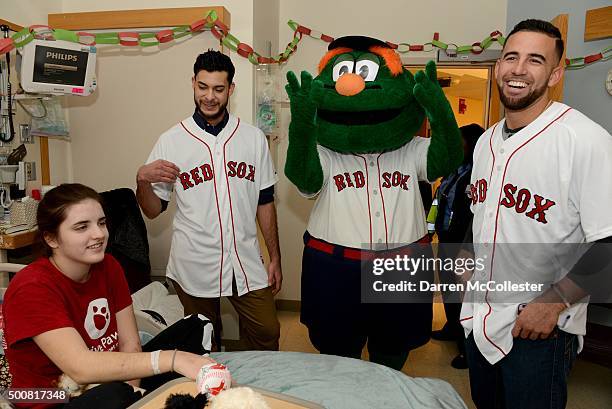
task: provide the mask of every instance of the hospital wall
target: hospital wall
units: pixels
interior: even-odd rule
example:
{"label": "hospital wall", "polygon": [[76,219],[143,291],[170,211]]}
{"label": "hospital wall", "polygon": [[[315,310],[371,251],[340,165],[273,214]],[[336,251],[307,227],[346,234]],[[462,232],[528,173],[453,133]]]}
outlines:
{"label": "hospital wall", "polygon": [[[49,2],[38,0],[22,1],[9,6],[15,14],[14,22],[25,25],[45,23],[47,13],[218,5],[225,6],[231,14],[231,32],[243,42],[254,45],[256,50],[265,53],[268,41],[272,42],[272,54],[282,51],[293,35],[286,22],[290,19],[334,37],[357,34],[368,35],[389,41],[421,44],[431,40],[434,32],[439,32],[441,41],[468,44],[484,39],[493,30],[506,31],[507,0],[474,0],[467,7],[464,3],[445,0],[432,5],[404,0],[382,0],[375,3],[362,1],[234,0],[207,2],[191,0],[169,2],[160,0],[110,0],[103,2],[88,0],[68,0]],[[67,181],[73,180],[88,184],[101,191],[119,187],[135,187],[135,171],[146,159],[159,134],[190,114],[193,108],[190,85],[191,69],[195,55],[184,54],[164,76],[149,77],[150,63],[145,56],[132,54],[125,50],[116,52],[125,58],[125,69],[142,73],[142,84],[125,84],[122,79],[125,73],[119,72],[107,77],[91,100],[70,98],[68,111],[72,130],[72,143],[61,145],[61,152],[51,152],[51,163],[59,162],[68,169],[58,173]],[[270,144],[280,177],[277,187],[277,202],[279,218],[279,230],[285,279],[279,298],[287,300],[299,300],[302,244],[302,237],[313,202],[301,198],[283,174],[287,145],[286,129],[290,118],[286,102],[281,110],[282,125],[279,140]],[[243,119],[252,122],[254,118],[254,67],[246,60],[232,53],[236,68],[236,91],[231,100],[231,110]],[[170,246],[173,205],[167,213],[152,221],[147,221],[151,248],[151,261],[155,274],[163,274]],[[279,81],[282,90],[286,70],[315,72],[316,67],[327,46],[324,42],[305,36],[298,47],[298,51],[283,68]],[[96,106],[96,100],[107,98],[109,94],[116,95],[116,106]],[[143,117],[140,126],[123,125],[122,118]],[[195,38],[189,41],[201,41],[204,46],[211,44],[210,33],[204,33],[201,39]],[[125,105],[121,95],[132,101],[136,91],[140,103]],[[165,76],[170,76],[177,86],[169,89]],[[414,53],[418,57],[434,57],[433,53]],[[92,112],[104,121],[91,121]],[[181,53],[162,49],[161,54]]]}

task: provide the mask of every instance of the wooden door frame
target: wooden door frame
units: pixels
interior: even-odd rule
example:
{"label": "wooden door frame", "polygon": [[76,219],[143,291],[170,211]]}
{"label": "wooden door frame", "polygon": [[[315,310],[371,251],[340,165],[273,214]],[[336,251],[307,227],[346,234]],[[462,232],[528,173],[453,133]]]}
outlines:
{"label": "wooden door frame", "polygon": [[[487,80],[486,100],[484,102],[485,109],[484,126],[485,129],[491,126],[500,119],[500,111],[499,96],[494,79],[494,61],[488,61],[471,64],[461,63],[446,63],[437,65],[437,68],[466,69],[472,68],[477,69],[487,69],[489,72]],[[406,68],[425,67],[424,63],[417,62],[413,63],[404,63],[402,67]],[[426,118],[417,133],[421,135],[426,135],[427,118]]]}
{"label": "wooden door frame", "polygon": [[[569,14],[560,14],[551,20],[551,23],[559,29],[561,33],[562,39],[565,45],[563,54],[560,60],[560,65],[565,71],[565,62],[567,46],[567,38]],[[565,77],[565,72],[564,72],[560,81],[553,87],[548,90],[550,99],[555,101],[562,102],[563,98],[564,81]]]}

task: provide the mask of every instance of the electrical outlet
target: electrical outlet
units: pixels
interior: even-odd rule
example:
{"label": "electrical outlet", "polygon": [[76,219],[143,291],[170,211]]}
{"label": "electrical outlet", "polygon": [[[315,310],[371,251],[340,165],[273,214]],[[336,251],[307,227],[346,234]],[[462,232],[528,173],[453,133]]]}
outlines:
{"label": "electrical outlet", "polygon": [[34,143],[34,139],[30,133],[30,125],[28,124],[20,124],[20,142],[23,143],[28,143],[32,144]]}
{"label": "electrical outlet", "polygon": [[25,162],[25,166],[26,176],[27,181],[32,181],[36,180],[36,169],[35,162]]}

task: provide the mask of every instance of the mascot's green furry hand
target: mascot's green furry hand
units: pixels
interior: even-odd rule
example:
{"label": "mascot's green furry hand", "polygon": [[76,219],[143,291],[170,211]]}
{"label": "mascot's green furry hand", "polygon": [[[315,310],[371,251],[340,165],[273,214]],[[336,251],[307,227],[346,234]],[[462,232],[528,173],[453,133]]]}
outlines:
{"label": "mascot's green furry hand", "polygon": [[444,108],[442,103],[446,98],[438,82],[435,61],[429,61],[426,66],[424,71],[418,71],[414,77],[416,83],[413,90],[414,96],[425,111],[429,119],[435,118],[439,112],[441,107]]}
{"label": "mascot's green furry hand", "polygon": [[463,160],[463,152],[461,136],[451,107],[437,79],[436,66],[432,60],[426,64],[425,72],[420,71],[415,74],[414,96],[425,112],[430,124],[432,132],[432,139],[428,150],[427,165],[427,176],[430,181],[447,175],[456,169]]}
{"label": "mascot's green furry hand", "polygon": [[288,71],[287,76],[288,83],[285,88],[290,100],[291,122],[289,128],[289,145],[286,164],[301,164],[297,166],[285,166],[285,175],[302,191],[308,193],[315,193],[321,189],[323,182],[323,172],[321,167],[317,149],[317,133],[315,120],[316,116],[317,104],[323,94],[323,86],[321,82],[314,81],[310,73],[302,70],[301,77],[301,86],[294,72]]}

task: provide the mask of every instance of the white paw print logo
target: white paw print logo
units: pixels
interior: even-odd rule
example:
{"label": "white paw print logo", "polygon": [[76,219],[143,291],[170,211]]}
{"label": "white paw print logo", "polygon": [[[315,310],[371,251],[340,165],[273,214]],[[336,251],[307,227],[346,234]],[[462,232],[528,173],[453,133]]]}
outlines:
{"label": "white paw print logo", "polygon": [[90,302],[90,303],[87,309],[87,314],[85,318],[84,327],[91,339],[98,339],[104,335],[110,323],[110,312],[108,306],[108,302],[106,298],[99,298]]}

